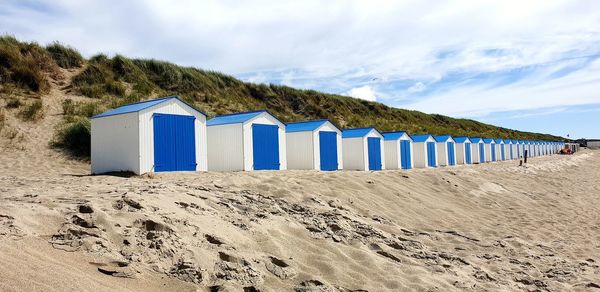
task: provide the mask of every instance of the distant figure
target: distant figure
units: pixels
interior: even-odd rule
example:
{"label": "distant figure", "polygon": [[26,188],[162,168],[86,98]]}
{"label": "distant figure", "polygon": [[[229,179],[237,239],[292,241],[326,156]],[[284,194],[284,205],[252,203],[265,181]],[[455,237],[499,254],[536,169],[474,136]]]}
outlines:
{"label": "distant figure", "polygon": [[528,150],[525,150],[524,153],[524,163],[526,164],[527,163],[528,155]]}

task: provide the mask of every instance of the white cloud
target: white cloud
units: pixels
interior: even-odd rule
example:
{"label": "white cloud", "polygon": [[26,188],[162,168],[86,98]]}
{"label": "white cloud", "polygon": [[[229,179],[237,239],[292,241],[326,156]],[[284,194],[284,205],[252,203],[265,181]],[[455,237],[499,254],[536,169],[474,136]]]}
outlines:
{"label": "white cloud", "polygon": [[[360,91],[354,95],[375,101],[374,87],[380,100],[393,105],[453,115],[475,116],[501,110],[515,110],[600,102],[593,92],[600,92],[592,81],[582,84],[582,79],[587,80],[599,74],[599,70],[589,68],[550,82],[544,80],[553,70],[537,71],[513,84],[498,88],[492,78],[477,84],[458,78],[445,91],[435,91],[435,85],[453,74],[467,78],[477,74],[487,74],[555,64],[554,69],[569,63],[568,58],[600,53],[600,1],[537,0],[453,1],[424,3],[420,1],[353,1],[335,0],[279,1],[275,0],[241,1],[180,1],[176,4],[167,0],[142,1],[98,0],[94,1],[50,0],[30,1],[6,0],[0,2],[0,32],[15,34],[19,38],[47,43],[58,40],[76,47],[87,56],[100,52],[119,53],[134,57],[163,59],[185,65],[221,71],[239,76],[250,76],[250,81],[279,83],[334,92]],[[408,102],[414,94],[419,101]],[[403,86],[391,86],[397,82]]]}
{"label": "white cloud", "polygon": [[408,88],[408,91],[412,93],[416,92],[420,92],[424,90],[425,90],[426,87],[424,83],[420,82],[415,83],[415,84]]}
{"label": "white cloud", "polygon": [[349,91],[346,94],[352,97],[361,99],[369,101],[375,101],[377,100],[376,95],[374,91],[369,85],[353,88]]}

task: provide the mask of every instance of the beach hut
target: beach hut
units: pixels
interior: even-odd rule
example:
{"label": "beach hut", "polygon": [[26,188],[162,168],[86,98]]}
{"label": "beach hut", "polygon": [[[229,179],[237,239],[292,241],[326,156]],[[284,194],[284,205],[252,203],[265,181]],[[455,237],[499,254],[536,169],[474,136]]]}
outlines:
{"label": "beach hut", "polygon": [[207,121],[208,145],[208,170],[213,171],[224,171],[283,170],[287,169],[286,150],[285,125],[274,116],[265,110],[221,115]]}
{"label": "beach hut", "polygon": [[307,170],[311,169],[329,171],[343,169],[342,156],[342,144],[341,131],[328,120],[316,120],[291,123],[286,124],[286,143],[287,169],[302,169]]}
{"label": "beach hut", "polygon": [[520,158],[524,158],[526,147],[525,140],[519,140],[518,142],[519,144]]}
{"label": "beach hut", "polygon": [[509,139],[504,139],[504,144],[505,160],[510,160],[514,159],[514,155],[512,151],[512,141]]}
{"label": "beach hut", "polygon": [[456,154],[456,160],[457,164],[472,164],[473,162],[472,155],[471,140],[467,137],[454,137]]}
{"label": "beach hut", "polygon": [[384,152],[386,169],[409,169],[413,168],[413,149],[412,140],[406,132],[386,132],[382,134],[384,138]]}
{"label": "beach hut", "polygon": [[511,141],[511,145],[512,159],[519,159],[520,157],[519,147],[518,140],[514,139],[512,140]]}
{"label": "beach hut", "polygon": [[109,172],[130,171],[137,174],[151,172],[174,171],[203,171],[207,170],[206,148],[206,115],[175,96],[161,98],[130,104],[102,113],[91,118],[91,173],[96,174]]}
{"label": "beach hut", "polygon": [[527,153],[528,158],[533,156],[532,152],[533,148],[532,146],[532,142],[528,140],[525,140],[524,143],[524,149]]}
{"label": "beach hut", "polygon": [[485,145],[482,138],[476,137],[472,137],[474,138],[470,138],[471,143],[472,161],[474,163],[484,163],[486,162],[485,157]]}
{"label": "beach hut", "polygon": [[343,158],[344,169],[357,170],[380,170],[385,169],[385,155],[383,152],[383,136],[373,127],[364,128],[346,129],[342,131],[342,136]]}
{"label": "beach hut", "polygon": [[437,158],[438,166],[452,166],[456,165],[456,160],[455,141],[451,136],[447,135],[440,136],[433,136],[436,141],[437,153]]}
{"label": "beach hut", "polygon": [[413,164],[415,168],[437,167],[437,152],[436,141],[433,136],[427,134],[421,135],[411,136],[413,143],[413,154],[414,162]]}
{"label": "beach hut", "polygon": [[496,150],[495,143],[494,139],[486,138],[483,139],[485,146],[485,161],[487,162],[491,162],[496,161]]}
{"label": "beach hut", "polygon": [[502,139],[494,139],[496,151],[495,150],[496,154],[497,161],[501,161],[506,160],[505,149],[504,145],[504,140]]}

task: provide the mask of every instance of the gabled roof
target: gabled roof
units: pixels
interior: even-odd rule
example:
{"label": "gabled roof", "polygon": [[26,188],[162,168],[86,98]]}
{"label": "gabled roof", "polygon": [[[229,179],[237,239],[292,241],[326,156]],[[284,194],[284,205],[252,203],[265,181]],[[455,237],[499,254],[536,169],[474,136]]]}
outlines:
{"label": "gabled roof", "polygon": [[205,116],[206,114],[196,109],[192,106],[188,104],[175,95],[151,100],[128,104],[105,112],[92,117],[92,119],[123,114],[135,112],[138,112],[145,109],[164,102],[174,99],[176,99],[187,105],[191,108]]}
{"label": "gabled roof", "polygon": [[512,144],[512,140],[508,139],[504,139],[504,143],[507,144]]}
{"label": "gabled roof", "polygon": [[494,141],[497,145],[498,144],[504,143],[504,140],[502,139],[494,139]]}
{"label": "gabled roof", "polygon": [[221,115],[207,121],[207,126],[211,126],[229,124],[245,123],[247,121],[261,114],[266,113],[270,115],[274,118],[281,123],[277,118],[266,110],[256,110],[258,111],[253,111],[236,113]]}
{"label": "gabled roof", "polygon": [[495,143],[494,139],[488,138],[484,138],[483,141],[484,143],[488,144]]}
{"label": "gabled roof", "polygon": [[394,132],[385,132],[381,133],[383,136],[385,141],[386,140],[397,140],[401,139],[402,136],[406,134],[409,138],[410,140],[410,136],[408,136],[407,132],[401,131],[398,131]]}
{"label": "gabled roof", "polygon": [[517,140],[512,140],[512,144],[517,144],[520,142]]}
{"label": "gabled roof", "polygon": [[373,127],[368,127],[364,128],[344,129],[342,132],[342,138],[350,138],[363,137],[367,135],[371,130],[375,130],[377,133],[377,130]]}
{"label": "gabled roof", "polygon": [[328,122],[328,120],[324,119],[320,120],[305,121],[288,123],[286,125],[286,132],[290,133],[294,132],[313,131],[320,127],[323,124]]}
{"label": "gabled roof", "polygon": [[427,141],[430,137],[433,138],[433,136],[428,134],[423,134],[425,135],[419,135],[411,136],[414,142],[423,142]]}
{"label": "gabled roof", "polygon": [[462,137],[454,137],[454,141],[457,143],[470,143],[471,141],[468,137],[464,136],[460,136]]}
{"label": "gabled roof", "polygon": [[449,140],[453,140],[451,136],[447,135],[442,135],[440,136],[433,136],[437,143],[438,142],[448,142]]}
{"label": "gabled roof", "polygon": [[483,142],[483,139],[478,137],[474,137],[470,138],[471,142],[474,143],[479,143]]}

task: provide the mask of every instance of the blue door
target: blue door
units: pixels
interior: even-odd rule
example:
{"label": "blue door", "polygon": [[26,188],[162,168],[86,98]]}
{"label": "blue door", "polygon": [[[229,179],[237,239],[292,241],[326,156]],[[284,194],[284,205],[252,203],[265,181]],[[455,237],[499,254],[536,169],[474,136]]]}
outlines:
{"label": "blue door", "polygon": [[448,158],[448,164],[451,166],[456,165],[456,160],[455,153],[454,148],[455,150],[455,144],[451,142],[449,142],[448,144],[447,142]]}
{"label": "blue door", "polygon": [[514,159],[513,146],[511,145],[509,149],[510,149],[510,159]]}
{"label": "blue door", "polygon": [[436,167],[436,162],[435,147],[435,143],[433,142],[427,142],[427,148],[428,166],[431,167]]}
{"label": "blue door", "polygon": [[503,145],[499,146],[501,147],[501,158],[502,160],[506,160],[505,155],[505,146]]}
{"label": "blue door", "polygon": [[495,148],[496,148],[494,144],[490,144],[491,152],[491,161],[496,161],[496,153]]}
{"label": "blue door", "polygon": [[412,164],[411,160],[410,141],[406,140],[401,140],[400,142],[401,162],[401,168],[404,169],[411,169],[411,164]]}
{"label": "blue door", "polygon": [[279,127],[276,125],[254,124],[252,126],[253,152],[254,170],[280,170],[279,151],[279,140],[278,142],[279,134]]}
{"label": "blue door", "polygon": [[471,145],[470,143],[466,143],[464,144],[465,150],[465,163],[468,164],[472,164],[471,151]]}
{"label": "blue door", "polygon": [[479,163],[484,163],[485,161],[485,148],[483,143],[479,143]]}
{"label": "blue door", "polygon": [[368,154],[369,170],[381,170],[382,168],[381,157],[381,145],[380,138],[374,137],[369,137],[367,138],[368,146]]}
{"label": "blue door", "polygon": [[195,117],[191,116],[164,114],[154,114],[153,118],[154,156],[154,169],[156,172],[171,171],[195,171],[196,169],[195,129],[194,125]]}
{"label": "blue door", "polygon": [[338,169],[337,141],[337,133],[329,131],[320,131],[319,134],[320,162],[320,166],[321,170],[329,171]]}

